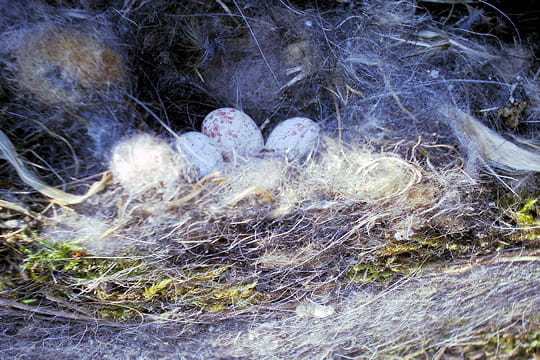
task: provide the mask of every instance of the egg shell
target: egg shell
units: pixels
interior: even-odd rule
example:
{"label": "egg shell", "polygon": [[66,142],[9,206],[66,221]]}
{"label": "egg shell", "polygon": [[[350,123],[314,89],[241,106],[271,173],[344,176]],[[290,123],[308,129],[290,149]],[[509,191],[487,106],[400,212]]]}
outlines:
{"label": "egg shell", "polygon": [[196,170],[198,178],[201,178],[213,172],[222,170],[223,166],[223,158],[220,151],[219,146],[215,140],[199,132],[193,131],[182,134],[178,137],[175,143],[175,148],[188,163]]}
{"label": "egg shell", "polygon": [[219,144],[220,144],[225,155],[229,157],[232,153],[244,156],[256,153],[262,149],[264,144],[264,140],[261,131],[252,118],[240,110],[233,108],[220,108],[209,113],[202,122],[202,133],[212,138]]}
{"label": "egg shell", "polygon": [[266,142],[265,148],[279,155],[284,155],[290,160],[301,158],[315,151],[319,144],[321,133],[321,129],[319,125],[311,119],[302,117],[295,117],[284,121],[277,125],[270,134]]}

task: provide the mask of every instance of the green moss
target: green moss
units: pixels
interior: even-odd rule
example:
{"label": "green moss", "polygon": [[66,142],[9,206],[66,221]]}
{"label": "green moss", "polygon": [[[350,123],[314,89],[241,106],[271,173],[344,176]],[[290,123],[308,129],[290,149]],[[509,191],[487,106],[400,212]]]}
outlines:
{"label": "green moss", "polygon": [[389,260],[384,263],[360,263],[353,266],[347,271],[347,276],[350,281],[357,283],[376,281],[377,282],[384,281],[397,274],[407,274],[409,271],[408,267],[398,263],[393,263]]}
{"label": "green moss", "polygon": [[86,281],[96,279],[102,276],[106,273],[112,275],[120,271],[131,270],[130,273],[136,271],[141,274],[141,258],[135,256],[112,258],[95,257],[87,253],[85,248],[79,245],[80,241],[63,242],[49,243],[37,237],[36,241],[30,245],[20,247],[21,251],[27,255],[21,265],[21,269],[28,272],[34,280],[41,281],[48,281],[57,274],[74,279]]}
{"label": "green moss", "polygon": [[[395,343],[404,345],[387,352],[389,356],[380,357],[386,359],[416,359],[433,358],[436,352],[441,359],[495,359],[506,360],[537,359],[540,352],[540,324],[538,315],[525,319],[518,319],[510,324],[499,324],[495,326],[488,324],[479,328],[476,333],[472,333],[460,340],[453,336],[435,339],[428,343],[422,344],[411,344],[410,338],[398,338]],[[447,322],[449,328],[468,325],[465,323],[459,323]],[[439,347],[441,343],[450,344],[443,348]]]}
{"label": "green moss", "polygon": [[127,321],[150,314],[157,314],[181,308],[188,310],[192,308],[208,311],[220,311],[235,307],[245,307],[263,298],[256,290],[256,282],[230,276],[232,266],[220,264],[181,268],[172,267],[159,263],[145,263],[145,254],[113,257],[98,257],[88,253],[86,248],[82,247],[79,241],[50,243],[36,237],[34,242],[19,245],[19,250],[24,256],[19,269],[28,274],[30,279],[28,284],[33,290],[32,294],[19,294],[24,300],[35,300],[36,295],[47,298],[47,294],[54,294],[54,298],[74,304],[97,317],[117,321]]}
{"label": "green moss", "polygon": [[540,204],[537,197],[533,199],[529,199],[516,211],[512,211],[511,214],[512,217],[516,223],[520,228],[521,232],[521,240],[530,241],[540,240]]}
{"label": "green moss", "polygon": [[481,246],[447,236],[439,235],[428,235],[426,230],[424,235],[421,233],[406,241],[394,239],[392,236],[386,236],[388,242],[380,249],[370,254],[370,259],[366,260],[360,259],[358,263],[349,268],[347,274],[348,279],[356,283],[374,281],[378,282],[393,278],[393,277],[407,274],[428,263],[442,260],[458,255],[477,253],[482,250]]}
{"label": "green moss", "polygon": [[484,355],[484,358],[513,359],[532,359],[537,357],[540,352],[540,324],[538,316],[532,318],[523,324],[514,324],[505,328],[495,329],[488,333],[480,334],[479,336],[483,345],[471,350],[475,353]]}
{"label": "green moss", "polygon": [[163,279],[155,283],[154,283],[148,287],[144,287],[143,290],[143,294],[145,299],[150,300],[153,298],[157,297],[164,292],[171,283],[173,283],[173,279],[168,278],[170,279]]}
{"label": "green moss", "polygon": [[102,319],[108,319],[116,321],[126,321],[133,320],[138,314],[143,315],[135,308],[133,308],[126,304],[125,306],[119,305],[105,304],[99,306],[97,312],[98,317]]}

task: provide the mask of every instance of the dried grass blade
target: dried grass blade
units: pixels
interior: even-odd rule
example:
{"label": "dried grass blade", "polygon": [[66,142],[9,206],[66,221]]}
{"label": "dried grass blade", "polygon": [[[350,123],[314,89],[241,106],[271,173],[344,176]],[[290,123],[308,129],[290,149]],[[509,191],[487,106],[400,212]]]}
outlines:
{"label": "dried grass blade", "polygon": [[61,205],[73,205],[83,202],[103,189],[110,178],[110,174],[105,174],[100,181],[94,183],[85,195],[75,195],[68,193],[62,191],[49,186],[36,177],[37,176],[24,166],[9,138],[0,129],[0,150],[5,158],[16,170],[23,182],[42,194],[53,199],[53,201]]}
{"label": "dried grass blade", "polygon": [[524,149],[509,141],[486,126],[469,114],[457,109],[447,111],[447,114],[456,120],[458,129],[466,134],[469,139],[474,145],[482,156],[488,161],[503,167],[516,170],[540,172],[540,154],[535,152]]}
{"label": "dried grass blade", "polygon": [[20,205],[4,200],[0,199],[0,208],[4,208],[12,210],[37,220],[41,220],[41,216],[39,214],[35,214],[29,210]]}

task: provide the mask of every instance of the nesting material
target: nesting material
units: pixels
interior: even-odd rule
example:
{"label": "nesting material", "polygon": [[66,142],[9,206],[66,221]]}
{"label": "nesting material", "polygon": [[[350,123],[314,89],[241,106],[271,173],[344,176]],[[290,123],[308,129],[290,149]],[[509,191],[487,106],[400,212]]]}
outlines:
{"label": "nesting material", "polygon": [[111,158],[110,168],[115,179],[127,190],[132,193],[143,192],[150,189],[160,187],[169,187],[179,180],[183,168],[183,164],[175,154],[171,146],[166,142],[154,136],[147,134],[137,134],[123,140],[113,147]]}
{"label": "nesting material", "polygon": [[48,104],[64,104],[75,105],[98,95],[105,95],[112,90],[121,86],[126,77],[126,70],[122,57],[116,50],[104,43],[94,35],[67,27],[61,27],[53,25],[45,25],[31,30],[24,36],[15,52],[16,62],[16,82],[23,89],[27,90],[43,103]]}
{"label": "nesting material", "polygon": [[[135,133],[135,128],[153,132],[119,139],[110,156],[110,169],[118,183],[69,208],[31,205],[51,220],[37,227],[42,240],[2,232],[0,255],[14,257],[3,263],[9,271],[0,271],[0,286],[16,300],[9,304],[43,311],[117,321],[161,321],[181,326],[200,347],[205,330],[197,324],[220,324],[225,318],[248,319],[257,343],[249,343],[247,333],[211,338],[218,345],[242,346],[229,356],[256,358],[270,341],[269,353],[285,358],[323,357],[326,350],[330,357],[376,357],[386,349],[389,356],[411,355],[411,343],[423,348],[423,338],[438,346],[451,337],[453,330],[437,330],[451,323],[459,332],[466,330],[452,314],[468,319],[474,329],[485,323],[486,314],[475,315],[496,293],[504,319],[519,301],[520,318],[529,318],[531,293],[500,293],[496,279],[512,279],[521,271],[479,274],[484,286],[465,288],[481,282],[440,275],[447,264],[458,259],[478,259],[486,254],[538,247],[538,201],[519,198],[481,171],[491,161],[512,169],[537,169],[525,163],[537,158],[501,141],[513,137],[534,143],[540,106],[536,102],[513,104],[521,87],[531,99],[539,89],[530,52],[518,44],[509,44],[490,22],[498,16],[485,2],[427,1],[327,2],[275,2],[270,6],[239,0],[231,2],[124,2],[101,17],[126,35],[124,45],[132,56],[130,71],[109,70],[112,79],[132,74],[134,87],[124,96],[123,113],[114,108],[92,111],[100,118],[84,116],[89,100],[115,89],[117,83],[100,76],[86,76],[86,57],[73,69],[60,60],[51,93],[74,102],[74,106],[40,106],[61,121],[68,112],[82,121],[53,122],[56,128],[37,125],[29,132],[22,126],[5,130],[31,168],[73,181],[75,171],[68,169],[85,147],[78,139],[91,135],[98,149],[106,148],[116,133]],[[217,107],[226,115],[201,129],[224,147],[225,159],[196,164],[162,139],[200,127],[206,114]],[[19,31],[39,47],[58,32],[74,46],[87,39],[74,9],[54,9],[66,27],[51,33],[33,27]],[[297,117],[316,119],[307,145],[296,142],[298,133],[276,145],[270,130],[282,120]],[[38,59],[24,67],[3,53],[0,61],[8,67],[7,84],[15,82],[46,104],[53,103],[45,91],[32,91],[25,83],[44,89],[46,80],[24,80],[14,68],[47,69]],[[1,96],[3,114],[13,125],[28,117],[30,105],[13,86]],[[64,124],[73,128],[53,138],[71,146],[35,146]],[[2,194],[25,200],[27,186],[19,181]],[[417,282],[413,273],[427,264],[444,262]],[[532,173],[525,183],[515,172],[503,180],[532,184],[539,182]],[[93,49],[114,48],[113,42],[96,40]],[[0,213],[2,222],[20,208],[13,205]],[[210,148],[188,145],[190,154],[202,155]],[[286,310],[284,322],[262,322]],[[501,109],[514,120],[510,129],[499,115]],[[448,284],[421,298],[417,295],[439,284]],[[399,284],[415,284],[391,295],[389,291]],[[422,317],[396,326],[395,318]],[[85,178],[75,184],[80,189],[88,188],[91,181]],[[93,119],[95,125],[82,132],[82,122]],[[536,184],[523,193],[537,198]],[[104,2],[85,2],[102,11]],[[270,137],[264,152],[261,131]],[[518,291],[530,291],[523,277]],[[65,53],[74,57],[76,47],[71,45]],[[77,238],[82,249],[66,243]],[[33,50],[17,43],[24,55]],[[486,162],[470,161],[472,153]],[[222,163],[220,174],[209,172]],[[530,265],[522,276],[534,273]],[[494,129],[508,133],[499,138]],[[524,86],[514,85],[519,75]],[[110,116],[117,121],[105,127]]]}
{"label": "nesting material", "polygon": [[297,316],[303,318],[320,318],[318,319],[329,317],[335,313],[335,308],[330,305],[324,305],[312,302],[308,302],[306,301],[296,307],[295,311]]}
{"label": "nesting material", "polygon": [[[391,233],[401,232],[406,225],[408,237],[421,228],[424,219],[441,210],[461,217],[464,211],[461,196],[457,188],[475,188],[466,176],[455,171],[444,174],[428,172],[394,154],[376,153],[367,148],[344,147],[327,137],[323,137],[323,147],[319,156],[305,163],[291,162],[270,156],[225,164],[220,176],[212,175],[194,184],[186,183],[175,169],[186,169],[174,164],[168,144],[148,135],[137,135],[118,144],[113,151],[111,166],[114,176],[129,193],[141,193],[145,189],[167,186],[167,199],[146,197],[144,202],[126,202],[114,218],[107,221],[109,228],[115,230],[106,236],[119,247],[167,247],[170,243],[193,244],[181,251],[175,250],[189,261],[196,260],[198,255],[190,254],[189,248],[209,245],[214,237],[226,238],[235,249],[250,240],[232,230],[237,226],[251,226],[259,222],[263,228],[276,226],[276,235],[288,231],[287,219],[295,219],[303,230],[278,241],[268,249],[268,239],[250,244],[254,263],[271,263],[268,258],[279,252],[293,264],[298,261],[309,263],[320,257],[331,256],[328,249],[321,253],[318,247],[299,241],[296,249],[280,250],[281,242],[307,236],[318,238],[318,232],[327,231],[322,224],[314,225],[321,219],[330,226],[340,227],[341,220],[364,224],[363,231],[370,231],[379,221],[390,221],[394,224],[383,231]],[[338,239],[319,238],[318,242],[331,242],[336,247],[348,240],[348,236]],[[114,205],[113,197],[105,196],[101,199],[103,208]],[[362,208],[363,214],[360,218],[350,213],[350,208]],[[88,241],[85,246],[102,250],[100,245]],[[127,224],[139,216],[142,221],[134,225]],[[441,220],[449,230],[455,225]],[[231,260],[240,255],[233,251],[229,255]],[[342,211],[342,215],[335,219],[330,215]],[[373,244],[378,244],[380,240],[374,240]],[[283,268],[284,276],[288,269]]]}
{"label": "nesting material", "polygon": [[102,180],[93,184],[85,195],[74,195],[54,188],[46,184],[27,168],[24,163],[18,155],[12,143],[2,131],[0,131],[0,151],[3,157],[12,165],[23,182],[37,191],[50,198],[55,202],[62,205],[71,205],[83,202],[103,189],[107,180],[107,176],[103,176]]}
{"label": "nesting material", "polygon": [[[452,269],[457,273],[450,273],[438,268],[421,275],[408,277],[391,287],[375,291],[360,291],[339,303],[335,312],[328,306],[310,303],[301,303],[296,309],[296,316],[287,313],[278,319],[270,319],[256,326],[251,322],[246,322],[246,328],[234,333],[216,330],[217,339],[208,341],[218,347],[220,356],[255,359],[263,357],[307,359],[324,358],[332,359],[351,358],[395,359],[402,358],[432,358],[434,354],[443,354],[449,358],[461,358],[463,354],[505,359],[527,358],[535,352],[535,341],[524,340],[522,347],[512,328],[529,336],[534,340],[538,330],[537,309],[540,303],[537,293],[540,289],[540,278],[536,270],[539,260],[521,263],[509,261],[503,264],[475,265],[468,268],[462,266]],[[507,350],[500,349],[501,344],[497,341],[502,333],[510,340]],[[523,317],[524,313],[537,314]]]}
{"label": "nesting material", "polygon": [[379,202],[388,200],[397,199],[408,191],[422,180],[422,171],[416,165],[390,153],[384,154],[377,154],[365,148],[355,148],[342,150],[334,139],[325,138],[326,154],[318,164],[309,168],[311,178],[323,188],[340,195],[344,201],[352,200],[361,201],[375,201]]}
{"label": "nesting material", "polygon": [[229,213],[231,217],[241,216],[242,211],[256,215],[258,211],[263,210],[258,216],[265,216],[267,205],[271,205],[280,200],[272,194],[277,194],[284,184],[288,176],[287,165],[281,161],[270,158],[258,159],[257,158],[237,163],[226,173],[226,180],[216,189],[218,190],[213,200],[214,204],[211,208],[217,213]]}
{"label": "nesting material", "polygon": [[464,142],[476,150],[481,157],[492,165],[501,168],[509,170],[529,171],[540,172],[540,152],[523,148],[493,131],[469,114],[457,109],[445,108],[443,115],[451,118],[455,123],[458,130],[458,136],[465,137]]}
{"label": "nesting material", "polygon": [[[282,159],[272,157],[251,159],[248,161],[231,164],[227,167],[222,179],[215,188],[209,189],[211,197],[203,195],[201,203],[195,201],[190,204],[198,209],[232,218],[239,218],[246,216],[275,219],[292,215],[296,212],[308,209],[315,210],[344,208],[356,203],[364,203],[372,205],[382,205],[393,200],[396,213],[412,207],[406,195],[420,183],[424,175],[419,167],[393,154],[377,154],[366,148],[348,147],[344,149],[333,140],[323,136],[324,149],[318,159],[313,159],[306,163],[288,162]],[[434,203],[434,199],[414,200],[424,205]],[[371,213],[376,214],[378,210],[372,209]]]}
{"label": "nesting material", "polygon": [[[155,358],[157,350],[161,359],[174,360],[180,354],[189,360],[234,358],[249,359],[273,358],[320,359],[322,354],[329,359],[352,358],[432,358],[435,353],[451,358],[463,358],[463,354],[480,358],[523,359],[533,358],[537,347],[537,339],[540,280],[538,261],[515,258],[494,258],[487,264],[460,264],[453,267],[431,268],[423,274],[407,277],[392,286],[381,289],[364,289],[352,293],[330,305],[322,305],[309,300],[300,302],[295,299],[296,308],[280,308],[270,316],[258,313],[257,318],[238,315],[227,321],[211,321],[211,327],[203,325],[201,329],[189,323],[190,336],[178,336],[188,326],[184,323],[165,323],[161,321],[154,324],[112,327],[99,323],[77,321],[60,319],[58,311],[54,322],[39,316],[21,319],[15,316],[3,315],[2,326],[7,330],[0,345],[0,349],[7,359],[33,358],[37,352],[48,358],[69,359],[106,358],[113,352],[115,358],[143,357],[150,359]],[[506,347],[501,347],[500,338],[505,338]]]}
{"label": "nesting material", "polygon": [[[365,222],[364,231],[368,231],[380,221],[391,219],[394,224],[384,231],[395,233],[403,231],[403,222],[399,219],[407,219],[407,233],[409,237],[422,226],[423,219],[445,207],[447,212],[461,213],[461,195],[455,188],[473,187],[467,177],[454,172],[443,174],[426,172],[414,164],[394,154],[376,153],[367,148],[339,146],[336,141],[323,137],[323,146],[319,155],[305,163],[291,162],[273,156],[223,163],[221,174],[211,174],[194,184],[185,180],[192,164],[176,154],[166,142],[148,134],[138,134],[119,142],[113,149],[110,165],[114,178],[131,196],[150,195],[149,189],[167,193],[165,197],[144,196],[144,201],[124,201],[113,218],[100,220],[108,229],[98,236],[115,245],[104,247],[101,240],[91,236],[82,243],[92,251],[113,255],[120,248],[137,247],[143,249],[155,247],[168,247],[170,243],[193,243],[195,247],[203,246],[215,236],[227,238],[238,246],[242,246],[244,239],[229,227],[231,223],[250,225],[259,222],[278,227],[278,232],[287,232],[288,225],[280,224],[303,213],[304,217],[297,220],[303,229],[290,238],[304,237],[306,231],[316,238],[318,231],[326,231],[310,223],[320,217],[333,226],[339,226],[341,219],[334,219],[329,215],[340,211],[346,219],[351,207],[362,207],[364,214],[361,218],[350,215],[355,223]],[[275,254],[279,254],[295,267],[297,261],[308,263],[330,254],[302,241],[297,244],[297,249],[280,250],[280,240],[269,248],[266,240],[253,244],[252,254],[254,263],[271,264]],[[91,201],[93,205],[105,209],[114,209],[117,205],[116,195],[107,192]],[[83,225],[86,215],[69,212],[62,215],[60,222]],[[66,234],[49,228],[48,235],[56,241],[62,241]],[[185,249],[180,252],[190,261],[199,258]],[[333,239],[333,247],[347,240],[346,235],[343,239]],[[95,230],[78,229],[79,233],[90,233]],[[287,273],[286,266],[279,270]],[[68,221],[66,217],[73,217],[74,221]],[[140,220],[130,225],[135,218]],[[453,224],[444,224],[450,229]],[[231,260],[237,256],[232,252]]]}

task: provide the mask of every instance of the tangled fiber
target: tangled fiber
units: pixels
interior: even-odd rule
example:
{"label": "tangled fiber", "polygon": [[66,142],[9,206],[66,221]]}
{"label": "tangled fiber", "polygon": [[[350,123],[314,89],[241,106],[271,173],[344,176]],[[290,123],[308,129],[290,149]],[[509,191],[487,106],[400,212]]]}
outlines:
{"label": "tangled fiber", "polygon": [[[112,328],[105,325],[76,323],[68,325],[37,319],[26,325],[9,315],[4,316],[2,355],[6,358],[60,358],[85,359],[89,358],[116,359],[144,358],[151,359],[220,359],[255,358],[276,359],[295,358],[299,359],[412,358],[431,358],[439,356],[446,358],[528,358],[534,354],[534,341],[538,336],[538,293],[540,284],[537,267],[532,258],[498,258],[494,263],[444,269],[429,269],[434,271],[426,275],[408,277],[386,289],[355,291],[338,301],[332,300],[333,313],[317,317],[313,310],[318,303],[297,301],[269,316],[261,313],[239,320],[182,326],[168,323],[140,324],[136,326]],[[531,333],[530,343],[518,343],[522,333]],[[533,316],[523,317],[524,312]]]}
{"label": "tangled fiber", "polygon": [[[210,1],[179,3],[160,1],[6,1],[0,1],[0,148],[3,161],[0,165],[0,308],[3,358],[25,358],[38,351],[45,358],[298,358],[525,358],[538,355],[538,258],[540,215],[538,199],[540,88],[535,33],[520,34],[510,16],[485,1],[292,2]],[[252,117],[265,137],[286,118],[305,117],[316,121],[323,132],[317,152],[294,162],[266,150],[225,158],[222,169],[198,178],[173,146],[180,133],[200,130],[204,117],[215,108],[236,107]]]}

